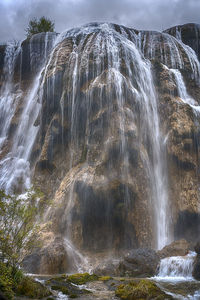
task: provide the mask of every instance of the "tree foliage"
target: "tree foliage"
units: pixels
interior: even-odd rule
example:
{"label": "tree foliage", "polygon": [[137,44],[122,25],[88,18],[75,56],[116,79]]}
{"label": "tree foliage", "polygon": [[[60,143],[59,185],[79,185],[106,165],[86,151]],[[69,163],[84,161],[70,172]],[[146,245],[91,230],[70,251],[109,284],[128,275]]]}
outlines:
{"label": "tree foliage", "polygon": [[38,199],[36,193],[32,191],[28,192],[25,200],[23,197],[7,195],[2,191],[0,191],[0,260],[7,263],[9,265],[14,269],[18,268],[22,262],[24,255],[29,253],[34,244],[36,233],[39,229],[35,222],[38,211],[37,201]]}
{"label": "tree foliage", "polygon": [[46,18],[44,16],[39,19],[35,18],[29,21],[29,24],[27,30],[26,28],[27,36],[29,38],[33,35],[42,32],[54,32],[54,27],[55,25],[50,19]]}

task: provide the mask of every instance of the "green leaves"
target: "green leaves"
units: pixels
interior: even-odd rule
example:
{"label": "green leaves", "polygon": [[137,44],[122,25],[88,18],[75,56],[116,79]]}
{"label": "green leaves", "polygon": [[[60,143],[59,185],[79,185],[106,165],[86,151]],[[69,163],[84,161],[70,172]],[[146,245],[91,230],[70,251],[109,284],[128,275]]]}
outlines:
{"label": "green leaves", "polygon": [[35,18],[31,20],[30,20],[27,30],[26,28],[27,36],[29,38],[33,35],[42,32],[54,32],[54,27],[55,25],[50,19],[46,18],[43,16],[38,20]]}
{"label": "green leaves", "polygon": [[[33,191],[28,191],[25,198],[17,196],[6,195],[3,191],[0,191],[0,257],[3,262],[7,261],[6,262],[13,267],[19,267],[23,259],[24,255],[28,254],[28,253],[34,245],[36,233],[39,231],[39,226],[36,225],[36,218],[39,209],[38,204],[38,194]],[[40,194],[41,198],[43,196]]]}

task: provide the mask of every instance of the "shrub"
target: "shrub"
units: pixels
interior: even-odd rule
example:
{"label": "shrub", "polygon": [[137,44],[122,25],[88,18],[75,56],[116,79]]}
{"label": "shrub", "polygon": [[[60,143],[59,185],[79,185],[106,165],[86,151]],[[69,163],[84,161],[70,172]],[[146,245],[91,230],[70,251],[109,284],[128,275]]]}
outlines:
{"label": "shrub", "polygon": [[44,17],[44,16],[39,19],[39,20],[35,18],[29,21],[29,24],[27,30],[26,28],[27,36],[29,38],[33,35],[42,32],[54,32],[54,23],[49,19]]}

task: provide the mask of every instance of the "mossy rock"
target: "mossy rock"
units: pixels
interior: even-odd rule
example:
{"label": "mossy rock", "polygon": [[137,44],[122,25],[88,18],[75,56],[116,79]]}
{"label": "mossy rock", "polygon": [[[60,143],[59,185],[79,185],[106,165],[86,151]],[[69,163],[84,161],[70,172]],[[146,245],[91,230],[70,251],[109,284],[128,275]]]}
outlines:
{"label": "mossy rock", "polygon": [[68,298],[78,298],[78,295],[74,294],[72,294],[68,296],[70,297]]}
{"label": "mossy rock", "polygon": [[51,289],[54,290],[59,291],[66,295],[69,295],[69,289],[67,287],[61,286],[56,286],[58,285],[54,286],[51,286]]}
{"label": "mossy rock", "polygon": [[64,274],[59,276],[58,276],[50,278],[51,279],[46,280],[46,284],[49,285],[50,285],[54,282],[66,282],[66,280],[67,276]]}
{"label": "mossy rock", "polygon": [[74,284],[81,285],[86,283],[92,281],[98,280],[99,278],[98,276],[94,274],[90,275],[89,273],[76,273],[78,274],[69,275],[67,278],[67,282],[73,283]]}
{"label": "mossy rock", "polygon": [[24,277],[18,285],[15,290],[16,294],[19,296],[25,296],[31,298],[39,299],[50,296],[51,295],[50,291],[44,286],[40,283],[33,280],[32,278],[28,277]]}
{"label": "mossy rock", "polygon": [[114,279],[110,276],[100,276],[98,280],[103,281],[108,281],[112,279]]}
{"label": "mossy rock", "polygon": [[122,299],[129,300],[140,299],[154,299],[158,300],[173,299],[173,297],[163,292],[156,284],[151,281],[147,280],[141,280],[138,282],[128,282],[130,283],[120,285],[115,292],[115,295]]}

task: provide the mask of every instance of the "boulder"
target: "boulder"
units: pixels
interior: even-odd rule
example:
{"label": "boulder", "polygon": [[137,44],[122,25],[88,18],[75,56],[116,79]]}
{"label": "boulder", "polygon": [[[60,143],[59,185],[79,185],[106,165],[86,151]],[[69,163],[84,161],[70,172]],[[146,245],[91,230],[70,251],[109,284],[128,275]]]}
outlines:
{"label": "boulder", "polygon": [[173,297],[172,296],[167,294],[160,289],[155,283],[149,280],[141,280],[138,282],[131,281],[128,283],[119,285],[115,291],[115,295],[121,299],[128,299],[126,300],[136,299],[140,300],[141,299],[161,299],[159,300],[173,299]]}
{"label": "boulder", "polygon": [[200,253],[200,241],[198,241],[194,247],[195,252],[199,255]]}
{"label": "boulder", "polygon": [[196,280],[200,280],[200,254],[197,254],[197,255],[194,260],[193,266],[193,270],[192,275]]}
{"label": "boulder", "polygon": [[37,249],[31,254],[25,257],[24,261],[23,262],[24,269],[29,273],[40,274],[56,274],[65,272],[68,266],[68,257],[66,249],[64,244],[61,238],[57,237],[56,237],[53,242],[51,242],[48,246],[41,249]]}
{"label": "boulder", "polygon": [[173,242],[171,244],[167,245],[162,249],[158,251],[157,252],[158,256],[162,259],[167,257],[176,256],[184,256],[188,254],[189,250],[189,244],[185,239],[181,239]]}
{"label": "boulder", "polygon": [[119,268],[120,262],[119,260],[107,260],[105,261],[100,263],[94,270],[94,274],[98,275],[99,276],[107,276],[105,275],[114,276],[119,276],[120,274]]}
{"label": "boulder", "polygon": [[122,276],[126,275],[130,276],[143,278],[144,277],[150,277],[155,275],[157,271],[157,269],[159,262],[159,257],[155,251],[151,249],[145,248],[141,248],[130,251],[127,256],[124,257],[123,261],[121,261],[119,267],[121,277]]}

